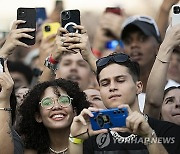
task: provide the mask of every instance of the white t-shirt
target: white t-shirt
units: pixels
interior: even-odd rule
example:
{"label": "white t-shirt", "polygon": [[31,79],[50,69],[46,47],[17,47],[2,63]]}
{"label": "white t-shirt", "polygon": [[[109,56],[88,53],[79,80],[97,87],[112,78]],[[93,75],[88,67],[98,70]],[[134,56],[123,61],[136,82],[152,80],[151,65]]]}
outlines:
{"label": "white t-shirt", "polygon": [[[144,108],[145,102],[145,98],[146,94],[145,93],[141,93],[138,95],[139,105],[140,110],[142,113]],[[180,86],[180,84],[176,82],[173,80],[169,79],[165,87],[165,89],[166,89],[172,86]]]}

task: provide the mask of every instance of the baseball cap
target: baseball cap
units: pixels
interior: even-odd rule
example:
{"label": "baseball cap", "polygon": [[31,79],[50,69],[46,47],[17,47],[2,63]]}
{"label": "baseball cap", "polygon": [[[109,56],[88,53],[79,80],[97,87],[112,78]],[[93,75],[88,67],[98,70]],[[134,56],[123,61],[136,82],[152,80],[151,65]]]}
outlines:
{"label": "baseball cap", "polygon": [[138,27],[145,35],[150,36],[154,36],[159,43],[161,43],[161,38],[160,33],[158,29],[158,27],[154,19],[148,16],[140,16],[136,15],[134,16],[128,17],[124,22],[122,25],[122,30],[121,37],[122,41],[123,39],[129,31],[129,30],[134,28],[134,26]]}

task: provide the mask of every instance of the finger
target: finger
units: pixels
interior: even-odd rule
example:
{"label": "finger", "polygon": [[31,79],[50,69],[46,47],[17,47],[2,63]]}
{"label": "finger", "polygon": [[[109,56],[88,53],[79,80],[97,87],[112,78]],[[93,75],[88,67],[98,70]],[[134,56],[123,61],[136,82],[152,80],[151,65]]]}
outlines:
{"label": "finger", "polygon": [[17,45],[20,46],[28,48],[29,48],[31,47],[26,44],[22,42],[18,41],[17,40]]}
{"label": "finger", "polygon": [[94,116],[91,111],[87,109],[83,109],[81,112],[81,114],[82,116],[89,115],[89,117],[93,117]]}
{"label": "finger", "polygon": [[112,131],[120,132],[124,133],[125,132],[132,133],[131,129],[122,127],[118,128],[111,128]]}
{"label": "finger", "polygon": [[68,34],[64,34],[63,36],[70,37],[77,37],[81,38],[82,34],[76,33],[66,33]]}
{"label": "finger", "polygon": [[67,37],[65,41],[64,39],[64,42],[69,43],[80,43],[81,42],[81,38],[77,37],[68,37],[68,39]]}
{"label": "finger", "polygon": [[71,49],[69,50],[74,49],[81,49],[82,51],[83,47],[81,42],[80,44],[73,44],[68,47],[68,49]]}
{"label": "finger", "polygon": [[12,26],[11,29],[12,30],[16,29],[19,24],[26,23],[26,21],[22,20],[18,20],[14,21]]}
{"label": "finger", "polygon": [[17,33],[24,33],[36,31],[35,30],[34,28],[19,28],[21,29],[17,29],[16,32]]}
{"label": "finger", "polygon": [[69,32],[64,28],[60,27],[57,32],[57,35],[62,36],[63,33],[65,33],[65,34]]}
{"label": "finger", "polygon": [[87,31],[84,26],[80,25],[75,25],[74,27],[75,29],[79,29],[81,32],[81,34],[87,33]]}
{"label": "finger", "polygon": [[98,109],[93,107],[89,107],[88,110],[90,110],[92,112],[93,111],[94,112],[98,112],[100,110]]}
{"label": "finger", "polygon": [[34,37],[25,33],[19,33],[21,34],[17,34],[16,37],[17,39],[21,38],[25,38],[34,39]]}
{"label": "finger", "polygon": [[134,121],[133,132],[134,133],[136,133],[140,124],[142,123],[142,119],[138,119]]}

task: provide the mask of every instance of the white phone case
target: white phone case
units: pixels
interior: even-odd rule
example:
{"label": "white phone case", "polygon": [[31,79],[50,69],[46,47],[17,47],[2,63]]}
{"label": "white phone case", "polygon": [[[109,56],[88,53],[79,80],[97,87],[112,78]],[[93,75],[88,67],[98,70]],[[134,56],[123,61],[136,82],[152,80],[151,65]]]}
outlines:
{"label": "white phone case", "polygon": [[179,24],[180,24],[180,5],[173,5],[172,8],[172,16],[171,20],[172,22],[172,26]]}

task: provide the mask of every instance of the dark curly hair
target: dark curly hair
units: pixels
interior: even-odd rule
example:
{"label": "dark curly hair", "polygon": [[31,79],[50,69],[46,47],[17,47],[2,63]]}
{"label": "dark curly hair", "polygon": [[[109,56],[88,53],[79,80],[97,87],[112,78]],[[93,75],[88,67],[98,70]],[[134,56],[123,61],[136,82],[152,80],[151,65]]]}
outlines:
{"label": "dark curly hair", "polygon": [[72,105],[78,115],[85,108],[89,108],[89,103],[86,99],[86,97],[85,93],[81,91],[77,83],[73,82],[69,80],[61,79],[55,79],[57,80],[43,82],[36,85],[27,95],[23,103],[20,108],[20,114],[23,116],[19,125],[20,127],[20,134],[24,140],[25,148],[37,150],[38,153],[43,153],[48,152],[50,144],[50,141],[47,129],[46,128],[43,124],[44,123],[38,123],[35,119],[35,114],[40,112],[39,111],[39,103],[44,92],[48,87],[58,88],[59,87],[63,90],[67,92],[68,95],[72,98],[73,98]]}

